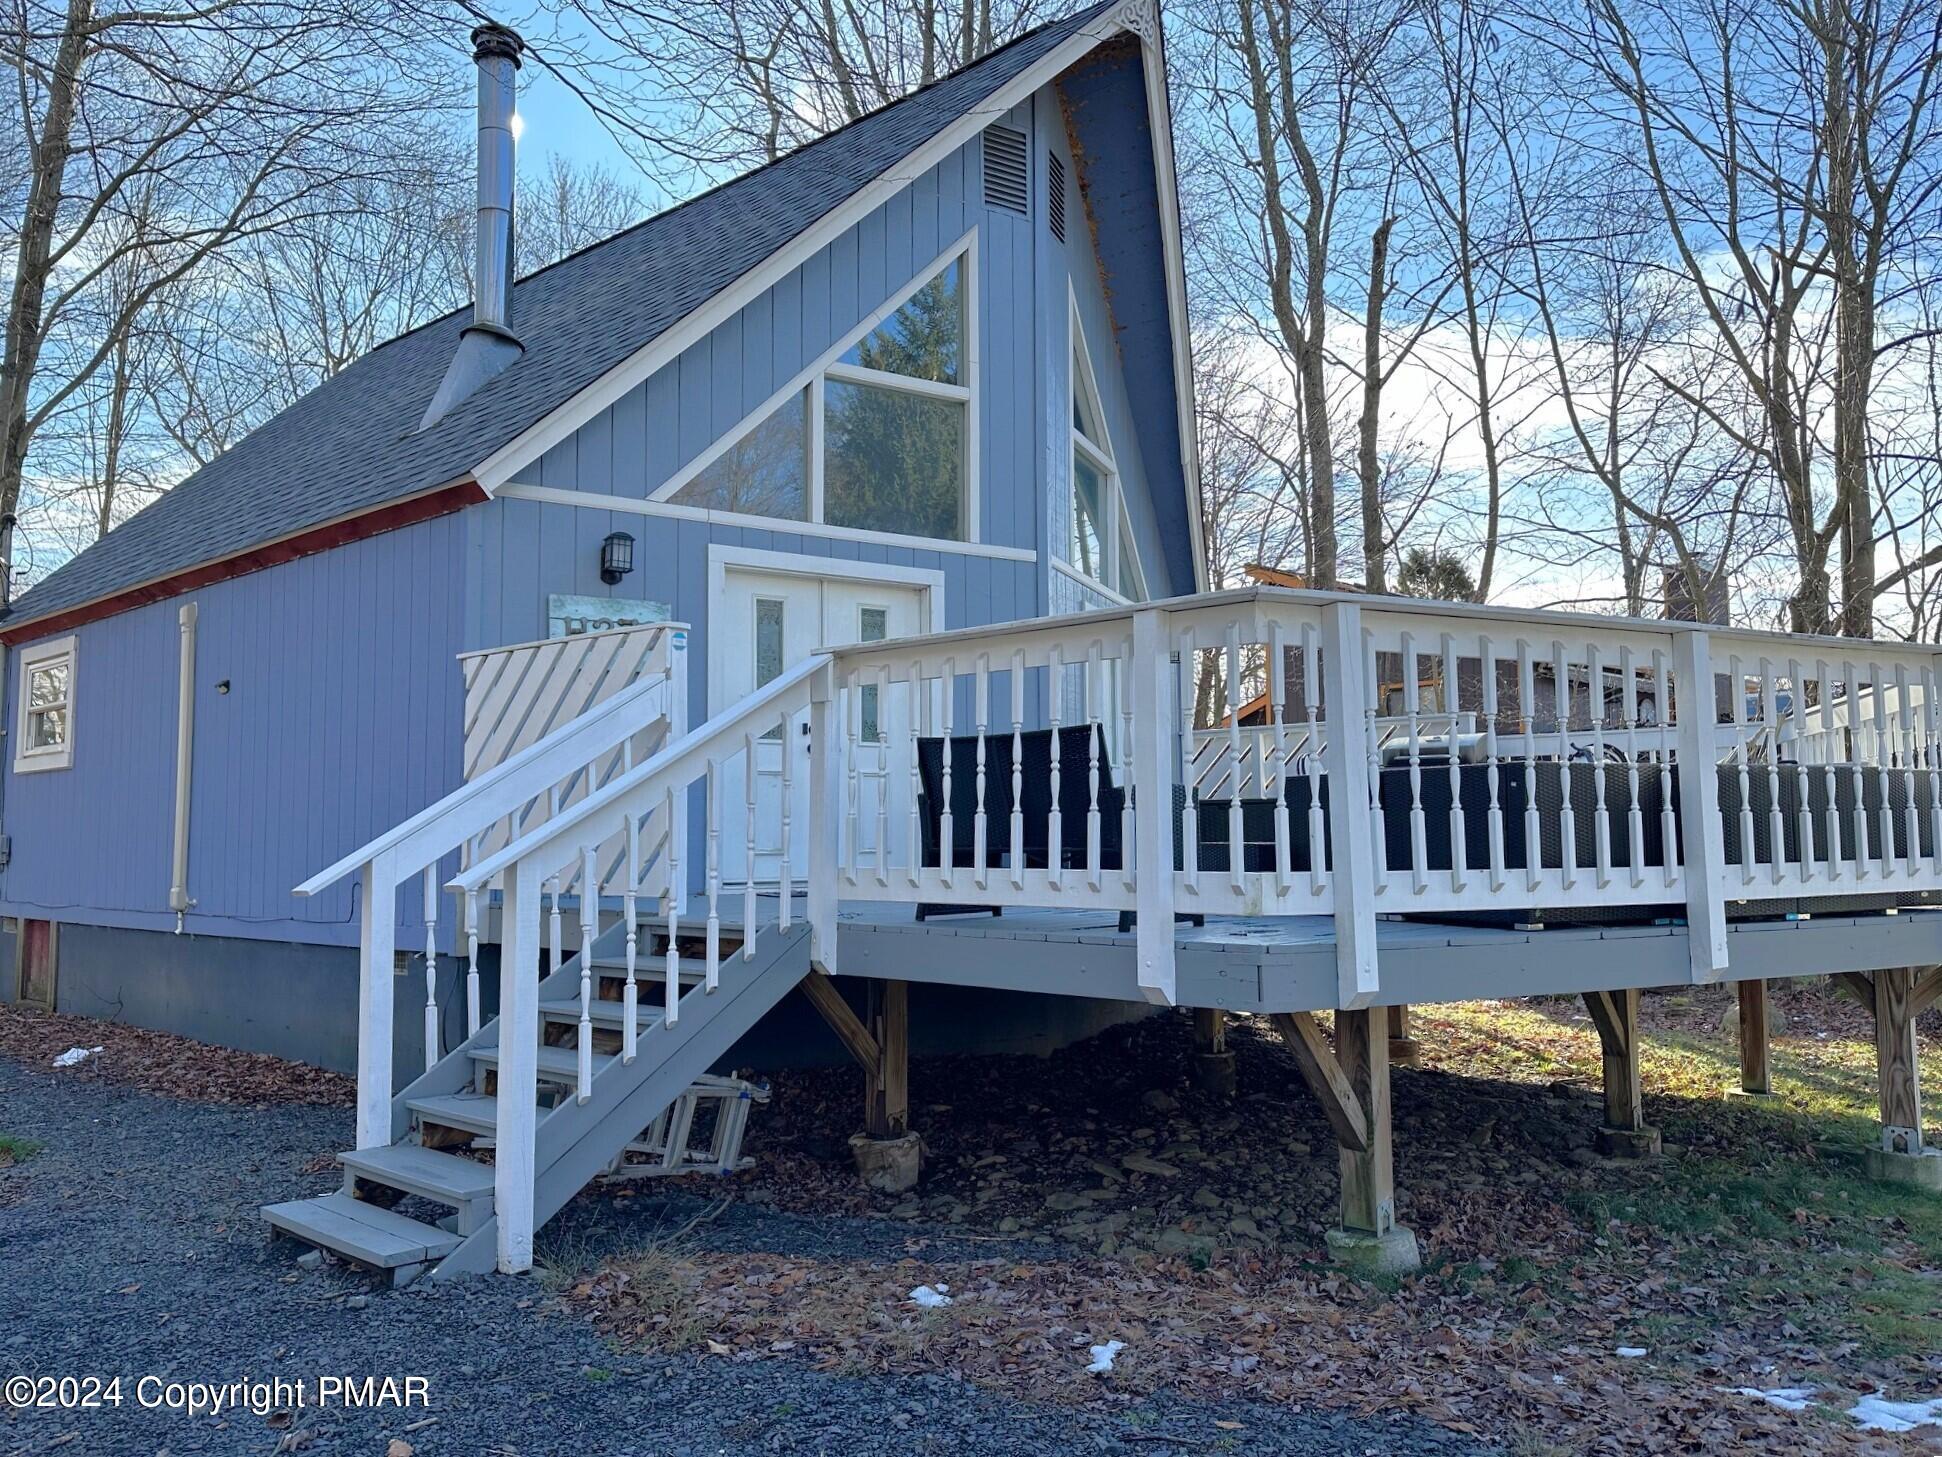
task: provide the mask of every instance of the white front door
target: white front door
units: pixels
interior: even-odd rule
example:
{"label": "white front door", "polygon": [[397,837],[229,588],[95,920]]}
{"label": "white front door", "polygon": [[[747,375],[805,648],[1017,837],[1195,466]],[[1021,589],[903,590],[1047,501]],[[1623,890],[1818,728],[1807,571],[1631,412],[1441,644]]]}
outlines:
{"label": "white front door", "polygon": [[[873,579],[826,576],[727,565],[720,598],[711,605],[710,715],[728,708],[819,648],[928,632],[930,596],[923,587]],[[749,786],[742,757],[730,762],[723,777],[721,874],[725,883],[777,883],[786,837],[792,883],[798,890],[806,883],[809,783],[808,722],[804,712],[782,731],[772,730],[755,742],[753,867],[745,850]],[[894,684],[886,700],[880,685],[866,685],[841,707],[855,735],[858,858],[867,864],[876,853],[878,821],[890,823],[889,848],[895,864],[907,819],[907,779],[887,774],[885,740],[898,741],[907,724],[908,690]]]}

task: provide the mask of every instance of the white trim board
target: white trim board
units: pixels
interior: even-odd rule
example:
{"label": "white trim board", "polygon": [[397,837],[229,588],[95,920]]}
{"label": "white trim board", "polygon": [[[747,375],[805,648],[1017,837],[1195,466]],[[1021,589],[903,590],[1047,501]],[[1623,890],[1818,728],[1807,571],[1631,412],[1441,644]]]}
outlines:
{"label": "white trim board", "polygon": [[[608,511],[623,511],[648,517],[695,521],[712,525],[937,552],[1030,563],[1038,561],[1038,554],[1031,549],[882,532],[707,509],[626,496],[512,482],[502,485],[496,494],[507,499],[522,499]],[[802,557],[805,561],[822,562],[830,558]]]}
{"label": "white trim board", "polygon": [[520,471],[593,418],[881,205],[1107,40],[1126,31],[1140,38],[1156,166],[1156,186],[1167,273],[1175,382],[1195,574],[1205,589],[1205,554],[1201,534],[1188,322],[1170,133],[1171,120],[1158,41],[1160,21],[1155,0],[1128,0],[1127,4],[1096,19],[933,136],[704,303],[482,461],[471,474],[488,494],[496,494]]}

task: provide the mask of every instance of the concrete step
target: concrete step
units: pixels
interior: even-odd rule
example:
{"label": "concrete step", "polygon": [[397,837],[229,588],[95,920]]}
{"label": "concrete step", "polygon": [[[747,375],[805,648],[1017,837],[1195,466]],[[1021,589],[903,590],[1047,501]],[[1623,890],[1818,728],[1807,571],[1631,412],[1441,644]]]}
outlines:
{"label": "concrete step", "polygon": [[387,1147],[340,1153],[339,1161],[354,1177],[459,1208],[483,1205],[489,1209],[494,1187],[494,1168],[472,1159],[411,1144],[397,1144]]}
{"label": "concrete step", "polygon": [[272,1230],[364,1265],[396,1273],[441,1259],[460,1244],[460,1236],[338,1192],[318,1197],[267,1206],[262,1212]]}
{"label": "concrete step", "polygon": [[[578,1069],[576,1049],[542,1046],[537,1049],[537,1072],[541,1080],[572,1086],[577,1083]],[[472,1049],[470,1056],[479,1066],[496,1070],[500,1061],[500,1048],[493,1046]],[[605,1066],[617,1060],[615,1056],[597,1053],[592,1059],[592,1072],[597,1076]]]}

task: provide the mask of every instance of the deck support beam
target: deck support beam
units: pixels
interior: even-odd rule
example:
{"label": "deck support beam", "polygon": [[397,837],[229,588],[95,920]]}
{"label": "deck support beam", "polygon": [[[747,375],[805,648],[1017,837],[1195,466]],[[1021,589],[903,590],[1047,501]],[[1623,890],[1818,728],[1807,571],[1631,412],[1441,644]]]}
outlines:
{"label": "deck support beam", "polygon": [[1204,1091],[1218,1097],[1231,1098],[1238,1089],[1234,1054],[1228,1049],[1226,1035],[1226,1012],[1222,1008],[1193,1008],[1194,1030],[1193,1074],[1195,1083]]}
{"label": "deck support beam", "polygon": [[1739,1092],[1743,1096],[1763,1097],[1772,1095],[1770,1048],[1771,1024],[1767,981],[1751,977],[1737,982],[1739,1047],[1741,1072]]}
{"label": "deck support beam", "polygon": [[1942,1152],[1925,1147],[1915,1017],[1942,992],[1935,968],[1899,968],[1876,971],[1870,978],[1876,1035],[1881,1145],[1868,1153],[1868,1173],[1878,1180],[1942,1191]]}
{"label": "deck support beam", "polygon": [[1404,1066],[1415,1068],[1420,1067],[1420,1044],[1411,1033],[1410,1008],[1406,1003],[1388,1007],[1388,1025],[1389,1059],[1392,1066]]}
{"label": "deck support beam", "polygon": [[1640,993],[1636,987],[1619,990],[1586,992],[1585,1002],[1602,1044],[1605,1105],[1605,1125],[1598,1134],[1597,1147],[1606,1157],[1639,1158],[1659,1154],[1662,1146],[1659,1131],[1644,1125],[1638,1020]]}
{"label": "deck support beam", "polygon": [[799,984],[808,999],[857,1062],[864,1075],[864,1130],[850,1141],[864,1183],[883,1192],[900,1192],[915,1185],[920,1171],[921,1140],[909,1131],[908,1096],[908,981],[871,979],[866,990],[866,1014],[859,1018],[826,974],[813,970]]}
{"label": "deck support beam", "polygon": [[1341,1225],[1326,1236],[1332,1254],[1343,1263],[1369,1273],[1395,1273],[1418,1268],[1421,1257],[1414,1232],[1396,1224],[1392,1145],[1387,1012],[1383,1007],[1336,1011],[1334,1046],[1329,1046],[1311,1013],[1276,1013],[1270,1020],[1292,1050],[1305,1080],[1320,1102],[1338,1141],[1341,1177]]}

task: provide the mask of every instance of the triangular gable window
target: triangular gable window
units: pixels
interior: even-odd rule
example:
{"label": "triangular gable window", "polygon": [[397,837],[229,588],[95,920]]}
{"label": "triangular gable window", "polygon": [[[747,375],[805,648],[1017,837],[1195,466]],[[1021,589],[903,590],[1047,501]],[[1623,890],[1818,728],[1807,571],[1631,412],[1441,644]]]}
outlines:
{"label": "triangular gable window", "polygon": [[1075,299],[1070,309],[1071,480],[1070,525],[1062,563],[1072,573],[1127,601],[1145,601],[1147,591],[1093,371],[1086,348]]}
{"label": "triangular gable window", "polygon": [[927,281],[891,316],[843,354],[840,362],[848,366],[949,384],[961,383],[964,308],[960,259],[953,259],[942,271]]}
{"label": "triangular gable window", "polygon": [[969,381],[973,331],[974,245],[969,234],[754,415],[733,439],[713,447],[655,492],[654,500],[713,513],[790,520],[861,533],[973,541],[974,401]]}

